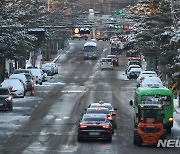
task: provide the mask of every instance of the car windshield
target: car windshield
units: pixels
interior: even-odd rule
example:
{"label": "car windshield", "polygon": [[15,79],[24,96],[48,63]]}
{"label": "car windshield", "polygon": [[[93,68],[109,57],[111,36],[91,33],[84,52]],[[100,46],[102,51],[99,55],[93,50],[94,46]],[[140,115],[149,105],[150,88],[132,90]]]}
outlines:
{"label": "car windshield", "polygon": [[100,121],[98,122],[102,121],[105,121],[105,118],[96,118],[93,117],[89,118],[85,118],[82,120],[87,121]]}
{"label": "car windshield", "polygon": [[112,106],[108,105],[104,105],[94,104],[90,106],[92,107],[91,108],[98,107],[102,107],[105,108],[103,107],[110,109],[108,110],[113,110]]}
{"label": "car windshield", "polygon": [[10,92],[6,89],[0,89],[0,95],[8,95],[9,93]]}
{"label": "car windshield", "polygon": [[113,60],[109,59],[102,59],[102,62],[111,62]]}
{"label": "car windshield", "polygon": [[88,108],[87,113],[97,113],[110,114],[110,111],[107,109],[98,108],[96,109],[89,109]]}
{"label": "car windshield", "polygon": [[94,52],[96,49],[96,47],[94,46],[85,46],[84,49],[86,52]]}

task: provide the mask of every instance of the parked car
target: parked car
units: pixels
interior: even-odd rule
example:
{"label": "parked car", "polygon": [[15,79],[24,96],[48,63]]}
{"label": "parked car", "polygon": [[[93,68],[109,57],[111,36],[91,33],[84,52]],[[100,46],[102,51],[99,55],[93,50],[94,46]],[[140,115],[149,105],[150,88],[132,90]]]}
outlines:
{"label": "parked car", "polygon": [[112,69],[113,71],[113,62],[111,58],[102,58],[101,63],[101,70],[106,69]]}
{"label": "parked car", "polygon": [[117,56],[115,55],[108,55],[107,58],[111,58],[113,62],[113,66],[119,66],[119,60]]}
{"label": "parked car", "polygon": [[0,88],[0,108],[7,109],[11,111],[13,110],[13,96],[12,98],[11,93],[9,89],[10,88]]}
{"label": "parked car", "polygon": [[8,77],[11,79],[19,79],[22,83],[24,87],[25,91],[28,91],[27,82],[27,80],[24,74],[12,74]]}
{"label": "parked car", "polygon": [[52,65],[48,63],[47,64],[43,64],[42,67],[43,72],[47,73],[47,75],[54,75],[54,69],[53,65]]}
{"label": "parked car", "polygon": [[27,91],[31,91],[32,89],[32,87],[34,83],[32,76],[28,73],[21,73],[24,74],[26,78],[27,90]]}
{"label": "parked car", "polygon": [[127,73],[127,78],[130,79],[137,79],[140,74],[142,70],[141,68],[133,68],[128,72]]}
{"label": "parked car", "polygon": [[47,81],[47,73],[46,73],[41,69],[40,70],[42,75],[42,79],[43,83],[45,81]]}
{"label": "parked car", "polygon": [[9,88],[11,93],[13,97],[20,97],[24,98],[25,94],[25,90],[23,85],[20,81],[19,79],[6,79],[1,83],[1,87],[4,88]]}
{"label": "parked car", "polygon": [[54,70],[54,74],[58,74],[58,67],[56,63],[52,62],[48,64],[51,64],[53,66]]}
{"label": "parked car", "polygon": [[34,79],[35,79],[36,84],[38,84],[42,85],[43,77],[40,69],[36,68],[30,68],[31,71]]}
{"label": "parked car", "polygon": [[137,85],[137,87],[139,87],[141,82],[146,78],[144,77],[157,77],[157,73],[154,71],[142,71],[137,79],[136,83]]}
{"label": "parked car", "polygon": [[25,73],[29,73],[32,77],[32,73],[30,69],[17,69],[13,70],[13,73],[11,74],[16,74]]}

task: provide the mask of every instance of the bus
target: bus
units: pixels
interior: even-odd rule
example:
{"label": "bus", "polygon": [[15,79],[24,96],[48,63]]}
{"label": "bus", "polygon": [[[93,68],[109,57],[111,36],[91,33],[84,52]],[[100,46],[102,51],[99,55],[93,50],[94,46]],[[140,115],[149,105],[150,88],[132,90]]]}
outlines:
{"label": "bus", "polygon": [[97,43],[93,42],[89,42],[91,41],[87,42],[84,44],[83,52],[84,50],[84,59],[97,59],[97,51],[98,51],[97,47]]}
{"label": "bus", "polygon": [[[140,87],[135,90],[134,102],[134,122],[135,126],[134,127],[136,128],[138,124],[138,120],[139,121],[136,115],[138,114],[138,105],[141,104],[156,104],[163,105],[163,110],[164,116],[163,121],[163,125],[167,132],[168,133],[170,133],[173,126],[173,108],[174,110],[173,101],[173,96],[172,91],[164,87],[158,88],[144,88]],[[130,104],[132,104],[133,102],[131,99]]]}

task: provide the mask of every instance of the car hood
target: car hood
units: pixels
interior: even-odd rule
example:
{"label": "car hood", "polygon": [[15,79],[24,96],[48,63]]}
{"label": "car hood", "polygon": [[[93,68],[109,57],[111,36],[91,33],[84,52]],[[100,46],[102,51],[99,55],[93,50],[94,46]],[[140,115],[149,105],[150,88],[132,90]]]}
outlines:
{"label": "car hood", "polygon": [[0,100],[3,100],[7,98],[9,96],[7,95],[0,95]]}

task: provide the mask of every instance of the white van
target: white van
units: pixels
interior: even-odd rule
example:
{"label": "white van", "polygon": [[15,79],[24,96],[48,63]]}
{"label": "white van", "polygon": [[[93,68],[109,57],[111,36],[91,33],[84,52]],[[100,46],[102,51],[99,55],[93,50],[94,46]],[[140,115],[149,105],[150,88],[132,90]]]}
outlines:
{"label": "white van", "polygon": [[97,51],[98,51],[97,47],[97,43],[93,42],[86,42],[84,45],[83,52],[84,50],[84,59],[97,59]]}
{"label": "white van", "polygon": [[102,58],[101,63],[101,70],[106,69],[112,69],[113,71],[113,62],[111,58]]}

